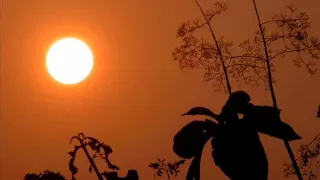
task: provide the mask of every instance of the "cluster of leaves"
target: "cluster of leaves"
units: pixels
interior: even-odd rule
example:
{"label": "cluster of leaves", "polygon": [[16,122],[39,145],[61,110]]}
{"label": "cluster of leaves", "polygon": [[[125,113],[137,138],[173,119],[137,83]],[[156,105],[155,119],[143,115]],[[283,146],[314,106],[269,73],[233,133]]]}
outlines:
{"label": "cluster of leaves", "polygon": [[24,176],[24,180],[67,180],[63,175],[58,172],[56,172],[58,173],[54,172],[47,170],[46,170],[42,173],[37,174],[35,173],[28,173]]}
{"label": "cluster of leaves", "polygon": [[[309,180],[316,180],[317,178],[316,171],[319,171],[320,167],[320,134],[318,134],[309,144],[305,144],[301,145],[300,150],[299,148],[300,156],[298,159],[300,168],[302,169],[303,173],[303,175],[307,177],[308,179]],[[293,168],[292,164],[284,164],[285,168],[285,177],[289,177],[296,174]]]}
{"label": "cluster of leaves", "polygon": [[185,163],[185,160],[181,160],[172,162],[166,162],[166,161],[164,158],[163,160],[157,159],[157,162],[151,163],[150,162],[149,167],[155,170],[156,171],[154,177],[158,176],[161,177],[165,172],[169,180],[172,178],[170,177],[176,177],[180,171],[179,170],[180,166]]}
{"label": "cluster of leaves", "polygon": [[75,175],[78,171],[78,168],[74,165],[77,151],[82,148],[85,152],[88,152],[87,147],[90,147],[93,152],[94,153],[92,157],[88,157],[90,162],[89,171],[92,172],[93,166],[95,166],[93,159],[97,158],[101,158],[104,159],[108,167],[112,170],[119,170],[119,167],[111,163],[108,157],[111,152],[112,154],[112,150],[110,146],[103,143],[92,137],[85,137],[83,133],[79,133],[78,136],[73,136],[70,141],[70,143],[75,139],[77,139],[80,143],[80,145],[75,145],[73,150],[68,153],[70,155],[69,168],[72,174],[72,180],[76,180]]}
{"label": "cluster of leaves", "polygon": [[[206,82],[212,81],[216,91],[220,91],[222,89],[226,90],[223,63],[228,75],[238,83],[245,83],[254,86],[259,85],[262,81],[267,89],[268,79],[266,63],[266,57],[264,53],[264,46],[260,30],[256,31],[254,37],[245,40],[238,45],[242,53],[238,55],[231,53],[234,46],[234,42],[228,41],[221,37],[216,39],[210,24],[214,17],[221,14],[227,10],[227,6],[225,3],[215,2],[215,10],[203,12],[206,21],[202,22],[198,20],[184,22],[178,29],[177,36],[182,42],[180,46],[176,47],[172,53],[173,59],[179,62],[181,69],[192,69],[201,67],[205,70],[204,79]],[[278,57],[283,57],[291,53],[296,53],[297,57],[294,59],[294,63],[297,67],[304,65],[308,70],[310,74],[314,74],[316,70],[315,64],[316,60],[320,59],[320,43],[318,39],[314,37],[309,37],[308,30],[310,26],[309,19],[307,13],[298,13],[297,9],[292,5],[288,6],[289,11],[289,15],[283,14],[277,14],[272,17],[272,20],[262,23],[263,32],[265,37],[270,63],[270,69],[272,73],[276,70],[272,60]],[[196,34],[198,30],[208,25],[216,43],[207,40]],[[302,57],[307,53],[311,57],[306,60]],[[266,30],[266,25],[270,25],[270,29]]]}

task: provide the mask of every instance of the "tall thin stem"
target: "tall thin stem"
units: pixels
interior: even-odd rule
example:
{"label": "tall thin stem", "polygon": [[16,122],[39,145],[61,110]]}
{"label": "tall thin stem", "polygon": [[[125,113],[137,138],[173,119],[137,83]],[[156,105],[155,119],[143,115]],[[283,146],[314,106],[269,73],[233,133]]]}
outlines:
{"label": "tall thin stem", "polygon": [[219,55],[222,65],[226,82],[228,93],[231,94],[231,87],[227,71],[227,69],[224,62],[222,53],[219,45],[215,35],[213,31],[209,21],[206,17],[204,12],[202,8],[198,2],[197,0],[195,0],[195,1],[201,12],[210,30],[211,34],[213,38]]}
{"label": "tall thin stem", "polygon": [[97,167],[95,163],[91,157],[85,145],[82,141],[82,139],[78,140],[80,141],[81,146],[85,153],[89,161],[97,176],[99,180],[103,180],[103,178]]}
{"label": "tall thin stem", "polygon": [[[269,83],[269,87],[273,103],[273,106],[278,109],[275,93],[273,85],[271,69],[270,64],[270,59],[268,54],[267,45],[264,34],[262,25],[260,19],[256,4],[255,0],[253,0],[253,2],[260,30],[263,42],[265,55],[266,57],[267,70]],[[285,146],[288,152],[290,158],[293,164],[296,174],[297,175],[299,180],[303,180],[303,178],[293,153],[289,143],[288,141],[284,141]]]}

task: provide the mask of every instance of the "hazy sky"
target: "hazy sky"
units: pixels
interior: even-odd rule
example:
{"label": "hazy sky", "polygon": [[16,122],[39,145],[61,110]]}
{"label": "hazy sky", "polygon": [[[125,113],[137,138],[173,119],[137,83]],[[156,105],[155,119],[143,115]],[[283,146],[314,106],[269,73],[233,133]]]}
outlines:
{"label": "hazy sky", "polygon": [[[211,84],[202,82],[202,70],[181,72],[178,63],[172,60],[171,52],[179,42],[176,38],[176,30],[184,20],[202,18],[194,2],[183,0],[120,0],[114,1],[100,0],[1,0],[1,112],[0,131],[1,135],[0,158],[0,179],[20,180],[28,172],[39,172],[47,169],[61,172],[69,178],[70,174],[68,168],[69,157],[67,153],[73,146],[69,144],[69,138],[79,132],[95,137],[112,146],[114,152],[109,158],[121,168],[120,174],[125,175],[128,169],[134,168],[139,171],[141,179],[153,179],[153,171],[147,167],[148,163],[159,158],[177,159],[172,150],[173,136],[182,126],[189,122],[192,118],[183,118],[179,115],[194,106],[205,106],[219,112],[227,96],[223,93],[214,92]],[[291,124],[300,135],[309,141],[319,131],[320,121],[315,119],[317,106],[320,101],[319,74],[310,78],[305,68],[296,69],[292,64],[290,59],[280,59],[276,75],[276,93],[280,106],[283,110],[282,119]],[[51,78],[45,68],[45,55],[50,45],[63,36],[72,36],[82,39],[91,47],[95,57],[95,64],[92,74],[82,83],[72,86],[61,85]],[[218,36],[224,36],[228,39],[238,42],[254,32],[256,25],[252,2],[248,0],[228,0],[229,9],[227,13],[215,19],[213,27]],[[307,11],[311,19],[312,27],[311,34],[320,37],[319,12],[320,1],[314,0],[269,1],[257,0],[262,20],[267,20],[275,13],[286,12],[284,6],[293,2],[302,11]],[[270,169],[270,179],[284,179],[282,164],[289,159],[282,141],[269,137],[261,136],[269,159]],[[203,153],[202,180],[217,179],[227,179],[218,168],[214,165],[209,144]],[[251,93],[253,103],[271,104],[270,96],[262,87],[253,89],[249,87],[241,87]],[[95,174],[88,172],[89,164],[83,155],[75,163],[80,169],[77,180],[96,179]],[[210,0],[200,0],[202,5],[208,7],[214,2]],[[291,144],[296,154],[301,141]],[[177,179],[183,180],[188,165],[181,170],[184,174]],[[99,164],[101,170],[106,166]]]}

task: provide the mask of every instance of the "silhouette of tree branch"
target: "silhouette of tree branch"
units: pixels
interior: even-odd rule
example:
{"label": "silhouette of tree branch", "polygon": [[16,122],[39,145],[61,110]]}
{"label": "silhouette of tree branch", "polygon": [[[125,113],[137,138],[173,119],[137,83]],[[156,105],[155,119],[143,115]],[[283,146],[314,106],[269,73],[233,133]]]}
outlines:
{"label": "silhouette of tree branch", "polygon": [[[225,72],[238,83],[243,83],[256,86],[262,82],[268,90],[269,88],[268,69],[266,63],[266,59],[264,56],[264,45],[261,37],[261,31],[256,31],[253,38],[245,40],[238,45],[242,53],[238,55],[234,55],[231,50],[234,46],[233,42],[224,40],[224,36],[217,39],[218,46],[213,44],[197,35],[197,31],[201,28],[205,27],[206,22],[202,23],[198,20],[184,22],[178,29],[177,33],[177,37],[182,41],[181,45],[174,49],[172,55],[174,60],[178,61],[181,69],[189,69],[202,68],[205,70],[204,77],[204,81],[209,82],[213,82],[216,91],[225,90],[227,89],[223,82],[225,79],[223,65],[225,63]],[[320,58],[320,43],[318,39],[314,37],[309,37],[308,30],[310,27],[309,19],[307,13],[299,13],[293,5],[288,5],[289,15],[281,14],[274,15],[271,21],[261,22],[262,28],[266,43],[270,68],[271,72],[275,72],[275,67],[272,61],[279,57],[283,57],[290,54],[297,54],[293,61],[297,67],[304,65],[312,76],[317,71],[315,62]],[[219,4],[211,13],[210,19],[208,19],[208,27],[212,29],[210,23],[216,16],[221,14],[227,10],[227,5],[223,3],[216,3]],[[267,33],[265,25],[275,26],[271,32]],[[307,54],[312,58],[305,58]],[[275,83],[274,77],[271,82]],[[220,46],[220,54],[218,49]]]}
{"label": "silhouette of tree branch", "polygon": [[[229,42],[224,42],[223,39],[217,39],[215,33],[214,33],[210,23],[212,19],[216,16],[221,14],[227,10],[227,7],[225,3],[217,2],[214,4],[216,9],[209,11],[204,11],[200,5],[197,0],[195,2],[200,10],[206,22],[201,24],[199,20],[189,21],[184,22],[177,30],[177,38],[180,38],[183,42],[183,44],[174,50],[172,54],[174,60],[179,61],[181,70],[186,68],[193,69],[200,66],[207,70],[204,79],[206,81],[210,81],[211,79],[215,79],[217,83],[214,85],[218,87],[217,90],[221,90],[221,87],[230,94],[231,92],[231,87],[229,79],[225,60],[223,52],[228,52],[228,48],[233,44]],[[213,44],[203,39],[198,39],[194,34],[195,31],[205,26],[203,25],[207,25],[209,29],[215,44]],[[213,59],[215,66],[210,63],[210,59]],[[226,81],[226,85],[222,82],[225,80]]]}
{"label": "silhouette of tree branch", "polygon": [[177,177],[178,173],[180,173],[179,169],[182,164],[184,164],[185,160],[181,160],[172,162],[166,162],[166,161],[164,158],[163,160],[157,159],[157,161],[149,164],[149,167],[155,170],[156,171],[154,175],[155,178],[157,176],[162,177],[163,173],[165,173],[168,179],[169,180],[170,180],[174,177]]}
{"label": "silhouette of tree branch", "polygon": [[[69,163],[69,170],[71,171],[72,175],[72,180],[76,180],[75,175],[78,171],[78,169],[74,164],[76,156],[77,151],[80,149],[84,150],[85,153],[90,163],[89,170],[91,173],[93,168],[99,180],[103,180],[103,173],[100,173],[94,161],[95,158],[99,157],[103,159],[111,170],[119,170],[119,167],[111,163],[109,159],[108,158],[109,154],[113,152],[112,151],[111,147],[103,143],[92,137],[87,136],[87,138],[83,133],[79,133],[78,136],[73,136],[70,141],[70,145],[73,140],[79,140],[77,141],[81,144],[80,145],[76,145],[74,146],[74,150],[68,153],[71,157]],[[91,149],[94,153],[92,157],[91,156],[87,148],[87,146],[91,148]]]}
{"label": "silhouette of tree branch", "polygon": [[[277,57],[283,57],[287,55],[287,54],[296,53],[296,57],[293,61],[295,65],[299,67],[304,64],[310,74],[313,75],[317,72],[316,64],[316,60],[320,60],[320,43],[317,37],[309,37],[308,31],[310,27],[309,17],[306,12],[299,13],[297,9],[294,5],[288,5],[289,15],[281,14],[275,14],[272,18],[276,26],[275,31],[270,33],[266,33],[265,26],[263,28],[267,47],[270,51],[268,53],[271,61]],[[262,43],[261,38],[261,32],[256,32],[255,42],[259,45]],[[272,49],[272,45],[277,48]],[[303,57],[308,55],[309,58]]]}

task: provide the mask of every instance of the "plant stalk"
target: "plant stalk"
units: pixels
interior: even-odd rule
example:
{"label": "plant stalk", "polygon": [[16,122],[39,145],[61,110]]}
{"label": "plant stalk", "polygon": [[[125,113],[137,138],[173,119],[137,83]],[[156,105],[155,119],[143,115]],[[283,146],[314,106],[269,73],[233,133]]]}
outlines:
{"label": "plant stalk", "polygon": [[197,0],[195,0],[195,1],[201,12],[210,30],[211,34],[213,38],[219,55],[222,65],[224,73],[224,74],[226,81],[227,89],[230,96],[231,92],[231,87],[227,71],[227,69],[224,62],[222,53],[217,40],[215,35],[210,24],[210,23],[206,17],[204,12],[202,8],[198,2]]}
{"label": "plant stalk", "polygon": [[80,142],[81,146],[85,153],[89,161],[97,176],[99,180],[104,180],[95,163],[91,157],[85,145],[82,141],[81,139]]}
{"label": "plant stalk", "polygon": [[[269,85],[269,87],[273,103],[273,105],[277,110],[278,108],[275,93],[272,80],[272,76],[270,64],[270,59],[268,54],[267,45],[263,31],[263,28],[260,19],[256,4],[255,0],[253,0],[253,2],[260,30],[263,42],[266,59],[267,69]],[[284,140],[284,143],[295,170],[295,172],[299,180],[303,180],[303,178],[297,163],[294,156],[293,152],[288,141]]]}

